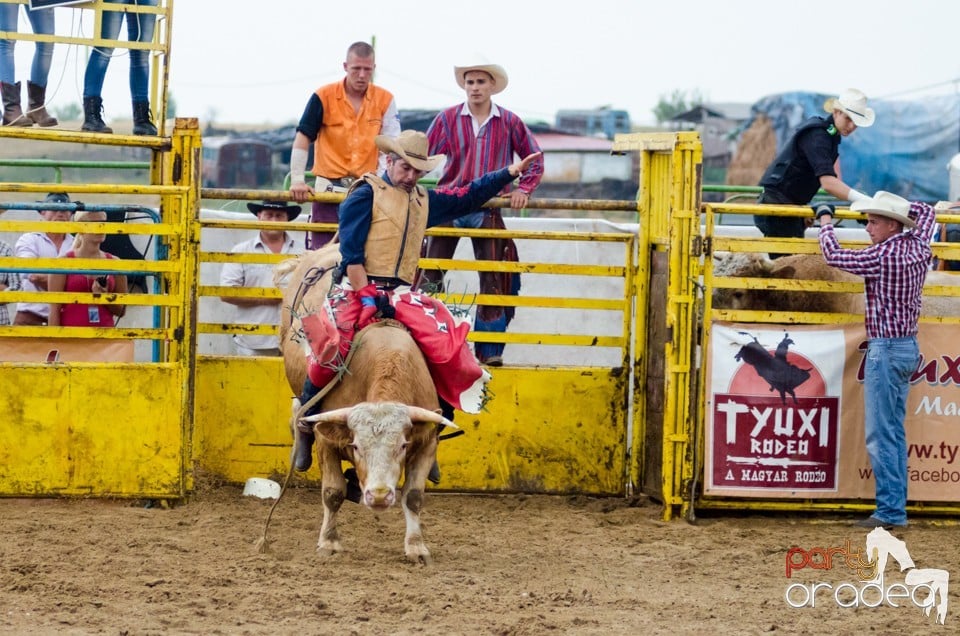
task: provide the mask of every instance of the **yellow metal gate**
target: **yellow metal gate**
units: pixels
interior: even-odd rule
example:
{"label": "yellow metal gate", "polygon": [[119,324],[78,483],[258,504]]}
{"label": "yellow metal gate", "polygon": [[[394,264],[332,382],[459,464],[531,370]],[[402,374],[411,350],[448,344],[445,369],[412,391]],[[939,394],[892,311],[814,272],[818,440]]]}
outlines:
{"label": "yellow metal gate", "polygon": [[[151,293],[98,295],[76,292],[0,291],[0,302],[119,304],[127,306],[127,315],[139,314],[114,327],[1,326],[0,380],[3,415],[0,424],[0,495],[88,495],[130,497],[181,497],[191,486],[191,407],[193,400],[193,282],[196,278],[196,229],[193,219],[200,147],[197,120],[177,120],[172,137],[134,137],[60,131],[0,130],[0,136],[62,143],[129,145],[151,150],[151,185],[72,185],[33,183],[0,183],[3,198],[36,201],[49,192],[64,192],[90,209],[138,198],[153,201],[159,211],[156,224],[37,221],[35,216],[10,221],[10,211],[0,223],[0,232],[93,232],[152,236],[164,257],[148,261],[106,261],[102,259],[0,257],[0,268],[15,272],[144,273],[156,281]],[[146,360],[132,361],[131,349],[152,350]]]}

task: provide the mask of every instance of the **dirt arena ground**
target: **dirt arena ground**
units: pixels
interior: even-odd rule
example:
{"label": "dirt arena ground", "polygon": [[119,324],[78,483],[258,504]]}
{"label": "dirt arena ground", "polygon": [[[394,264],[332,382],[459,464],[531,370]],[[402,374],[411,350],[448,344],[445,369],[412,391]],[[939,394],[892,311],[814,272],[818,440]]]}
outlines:
{"label": "dirt arena ground", "polygon": [[[0,633],[21,634],[648,634],[956,634],[960,569],[960,527],[946,520],[915,519],[909,529],[893,533],[904,541],[918,567],[946,569],[953,576],[945,627],[913,605],[840,608],[829,591],[818,595],[816,607],[792,608],[784,598],[789,583],[859,584],[855,574],[835,558],[832,570],[805,568],[786,578],[786,556],[791,547],[863,549],[866,536],[848,517],[759,514],[702,516],[695,522],[661,522],[659,505],[644,499],[596,499],[581,497],[428,495],[424,517],[425,536],[435,559],[430,567],[407,563],[402,555],[403,519],[399,509],[378,515],[347,503],[340,523],[345,553],[326,561],[315,554],[321,507],[318,490],[296,489],[285,494],[271,524],[269,553],[254,550],[271,502],[242,496],[238,487],[207,489],[168,509],[124,501],[0,499]],[[904,580],[894,563],[886,568],[886,585]]]}

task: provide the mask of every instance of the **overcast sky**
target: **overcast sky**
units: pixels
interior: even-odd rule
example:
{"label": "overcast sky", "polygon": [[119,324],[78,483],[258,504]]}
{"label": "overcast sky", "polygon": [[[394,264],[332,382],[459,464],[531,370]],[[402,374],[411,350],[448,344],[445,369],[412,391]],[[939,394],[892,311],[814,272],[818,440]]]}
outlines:
{"label": "overcast sky", "polygon": [[[960,90],[960,37],[960,3],[955,0],[855,0],[799,3],[780,0],[688,0],[649,2],[645,0],[534,1],[495,0],[473,3],[444,0],[337,2],[320,0],[174,0],[170,87],[179,116],[193,116],[223,124],[285,124],[297,121],[310,93],[318,86],[341,78],[346,49],[352,41],[376,39],[377,83],[393,91],[400,109],[444,107],[464,100],[453,78],[452,66],[485,62],[503,65],[511,78],[508,88],[494,100],[528,118],[552,122],[558,109],[608,106],[629,111],[634,123],[653,123],[652,110],[660,97],[678,90],[701,92],[710,101],[751,103],[768,94],[799,90],[837,94],[847,87],[858,87],[871,98],[913,99]],[[60,45],[49,81],[53,105],[80,101],[85,49]],[[103,93],[107,118],[130,116],[126,57],[122,54],[112,61]],[[57,8],[58,33],[90,33],[90,27],[77,17],[77,9]],[[18,79],[27,77],[31,44],[20,42],[17,51]]]}

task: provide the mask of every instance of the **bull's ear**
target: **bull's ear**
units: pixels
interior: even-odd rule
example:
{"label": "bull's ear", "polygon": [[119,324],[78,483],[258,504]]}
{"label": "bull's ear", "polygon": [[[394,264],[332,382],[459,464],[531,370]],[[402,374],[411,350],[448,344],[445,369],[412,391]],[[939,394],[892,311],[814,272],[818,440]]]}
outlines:
{"label": "bull's ear", "polygon": [[345,422],[337,421],[318,421],[314,427],[314,433],[338,448],[346,446],[352,443],[352,435],[350,430]]}
{"label": "bull's ear", "polygon": [[795,278],[796,272],[794,266],[790,265],[786,265],[776,270],[777,278],[787,278],[791,279]]}
{"label": "bull's ear", "polygon": [[418,421],[431,422],[444,425],[458,430],[459,427],[449,420],[437,413],[420,407],[412,406],[408,406],[408,414],[411,421]]}

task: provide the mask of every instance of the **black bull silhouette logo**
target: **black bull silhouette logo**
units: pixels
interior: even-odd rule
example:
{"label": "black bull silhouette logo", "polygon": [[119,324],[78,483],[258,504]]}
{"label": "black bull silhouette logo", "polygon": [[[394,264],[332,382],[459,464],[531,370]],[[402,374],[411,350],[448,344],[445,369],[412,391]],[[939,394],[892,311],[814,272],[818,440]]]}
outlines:
{"label": "black bull silhouette logo", "polygon": [[768,383],[771,392],[775,390],[779,392],[782,402],[786,405],[786,393],[793,397],[795,404],[798,403],[794,390],[810,378],[810,369],[802,369],[787,361],[787,353],[790,345],[795,344],[786,332],[778,345],[775,354],[772,354],[761,345],[754,335],[744,332],[738,332],[742,335],[747,335],[753,338],[753,342],[743,345],[737,353],[735,359],[753,367],[759,376]]}

